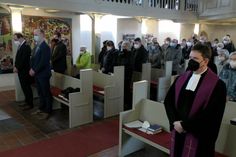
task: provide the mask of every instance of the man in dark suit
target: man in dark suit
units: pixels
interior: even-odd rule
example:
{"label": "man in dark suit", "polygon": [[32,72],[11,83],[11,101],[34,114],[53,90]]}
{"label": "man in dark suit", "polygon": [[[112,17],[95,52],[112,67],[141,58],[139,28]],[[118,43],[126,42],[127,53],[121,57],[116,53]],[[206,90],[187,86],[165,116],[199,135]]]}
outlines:
{"label": "man in dark suit", "polygon": [[21,87],[23,91],[25,98],[25,104],[19,105],[20,106],[25,108],[22,110],[28,110],[33,108],[33,96],[31,86],[32,81],[32,77],[29,75],[30,65],[31,48],[30,47],[26,42],[21,33],[15,33],[14,36],[14,43],[15,43],[17,47],[17,51],[16,55],[15,62],[14,72],[19,74],[18,75]]}
{"label": "man in dark suit", "polygon": [[55,33],[57,34],[53,37],[58,40],[58,41],[55,46],[53,50],[52,51],[52,58],[51,56],[52,67],[54,71],[60,73],[64,74],[66,69],[67,69],[66,59],[67,51],[66,45],[62,42],[61,38],[61,34],[59,33]]}
{"label": "man in dark suit", "polygon": [[142,44],[141,40],[140,38],[136,38],[134,41],[134,48],[132,54],[133,52],[133,70],[138,72],[142,72],[142,64],[147,62],[148,57],[148,53],[147,51]]}
{"label": "man in dark suit", "polygon": [[39,108],[40,109],[35,112],[31,114],[37,114],[39,119],[47,119],[52,111],[52,96],[50,90],[50,79],[51,75],[50,60],[51,55],[50,51],[50,47],[48,45],[45,41],[45,35],[44,31],[40,29],[36,29],[35,31],[34,29],[34,39],[36,43],[35,51],[31,59],[31,68],[29,72],[30,75],[35,77],[35,81],[36,83],[37,89],[40,99],[40,104]]}

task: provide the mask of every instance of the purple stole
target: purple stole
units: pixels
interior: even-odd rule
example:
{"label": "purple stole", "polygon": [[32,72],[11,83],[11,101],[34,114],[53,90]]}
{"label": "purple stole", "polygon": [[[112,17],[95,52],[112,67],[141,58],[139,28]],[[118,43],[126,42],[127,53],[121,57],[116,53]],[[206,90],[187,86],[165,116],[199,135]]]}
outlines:
{"label": "purple stole", "polygon": [[[206,75],[202,81],[198,89],[191,109],[189,114],[189,118],[193,117],[201,107],[205,108],[208,104],[209,100],[216,85],[219,79],[217,75],[216,75],[208,68]],[[193,136],[192,134],[187,132],[186,135],[185,142],[182,154],[182,157],[195,157],[198,145],[198,139]],[[177,105],[180,94],[180,92],[184,84],[187,80],[191,74],[191,73],[192,72],[188,71],[187,72],[180,76],[176,82],[175,89],[175,105],[177,109],[178,107]],[[175,144],[175,136],[176,132],[173,128],[173,130],[171,134],[171,144],[170,157],[174,157],[174,152],[175,152],[174,148]]]}

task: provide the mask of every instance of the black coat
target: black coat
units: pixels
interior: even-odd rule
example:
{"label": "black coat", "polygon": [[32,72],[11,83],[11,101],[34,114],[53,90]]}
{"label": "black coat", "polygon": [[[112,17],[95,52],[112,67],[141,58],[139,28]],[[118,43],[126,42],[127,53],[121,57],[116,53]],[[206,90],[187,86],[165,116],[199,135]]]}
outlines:
{"label": "black coat", "polygon": [[106,52],[106,54],[104,56],[103,61],[103,65],[102,67],[104,68],[103,73],[109,74],[107,73],[113,73],[114,71],[114,66],[117,66],[118,52],[119,54],[118,50],[113,48],[113,49],[110,50]]}
{"label": "black coat", "polygon": [[118,57],[118,65],[120,66],[124,66],[125,70],[125,79],[131,79],[132,77],[132,73],[133,69],[131,68],[133,68],[132,63],[132,55],[131,51],[124,50],[128,52],[121,51],[123,52],[120,52],[119,56]]}
{"label": "black coat", "polygon": [[19,48],[17,51],[16,57],[15,60],[15,66],[17,69],[19,74],[24,74],[28,75],[29,74],[30,66],[30,60],[31,52],[31,48],[25,41]]}
{"label": "black coat", "polygon": [[67,50],[66,45],[61,42],[59,42],[55,47],[52,53],[52,59],[51,57],[52,67],[55,72],[64,73],[67,68],[66,60]]}
{"label": "black coat", "polygon": [[145,49],[143,45],[138,49],[134,49],[133,52],[133,70],[135,71],[142,72],[142,64],[147,62],[148,57],[148,53],[146,49]]}

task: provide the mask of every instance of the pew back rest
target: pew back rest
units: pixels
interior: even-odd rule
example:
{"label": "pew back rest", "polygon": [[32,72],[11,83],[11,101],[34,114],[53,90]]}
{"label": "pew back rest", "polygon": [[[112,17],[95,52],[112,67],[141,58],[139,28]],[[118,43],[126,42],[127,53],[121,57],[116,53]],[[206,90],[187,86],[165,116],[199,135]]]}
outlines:
{"label": "pew back rest", "polygon": [[166,95],[171,85],[171,77],[160,77],[158,80],[158,86],[157,97],[157,101],[160,102],[164,101]]}
{"label": "pew back rest", "polygon": [[151,124],[158,124],[162,126],[164,130],[169,131],[169,122],[166,113],[165,109],[164,104],[158,102],[152,101],[148,99],[142,99],[139,103],[135,105],[135,112],[138,112],[139,114],[139,119],[142,121],[147,121]]}
{"label": "pew back rest", "polygon": [[106,74],[100,73],[96,71],[93,71],[93,84],[96,86],[104,88],[107,86],[109,86],[114,85],[114,81],[112,80],[114,80],[114,76]]}
{"label": "pew back rest", "polygon": [[227,149],[228,145],[227,147],[227,141],[230,137],[227,136],[229,132],[230,122],[231,119],[236,118],[236,102],[228,101],[226,104],[226,105],[224,113],[222,120],[222,121],[219,133],[218,138],[216,142],[216,150],[219,152],[223,153],[227,153],[226,149]]}
{"label": "pew back rest", "polygon": [[152,68],[151,71],[151,80],[157,80],[159,78],[164,76],[164,69],[162,69]]}
{"label": "pew back rest", "polygon": [[78,79],[67,75],[61,74],[56,72],[52,72],[52,76],[50,80],[51,85],[58,88],[62,89],[62,90],[67,88],[70,87],[77,88],[81,88],[81,80]]}

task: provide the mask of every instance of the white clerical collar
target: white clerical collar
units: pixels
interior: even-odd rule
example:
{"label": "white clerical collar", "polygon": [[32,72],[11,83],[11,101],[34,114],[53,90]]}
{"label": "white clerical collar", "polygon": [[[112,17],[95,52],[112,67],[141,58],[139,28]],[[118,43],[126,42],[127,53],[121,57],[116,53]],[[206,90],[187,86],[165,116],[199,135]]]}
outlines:
{"label": "white clerical collar", "polygon": [[207,71],[207,67],[204,71],[198,74],[194,73],[192,75],[188,82],[187,87],[186,85],[186,90],[196,91],[195,90],[198,84],[202,74]]}

